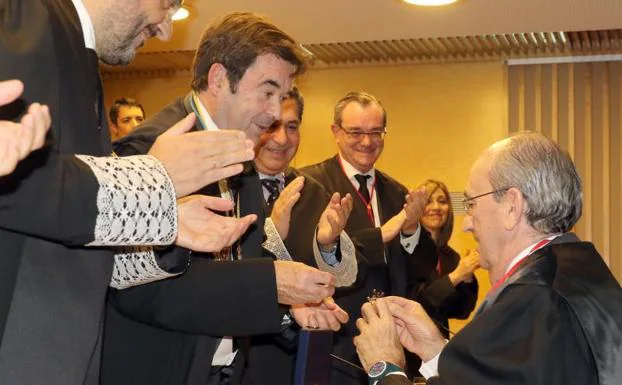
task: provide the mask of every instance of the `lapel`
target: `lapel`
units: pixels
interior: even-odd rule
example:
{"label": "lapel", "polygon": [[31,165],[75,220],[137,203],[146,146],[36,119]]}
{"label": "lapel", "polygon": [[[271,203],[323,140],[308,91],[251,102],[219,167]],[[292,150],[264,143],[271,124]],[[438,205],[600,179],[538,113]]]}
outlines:
{"label": "lapel", "polygon": [[332,179],[332,183],[335,187],[332,191],[337,191],[344,195],[348,193],[353,197],[353,209],[349,218],[346,229],[349,233],[353,233],[358,230],[375,227],[367,215],[367,209],[364,203],[360,197],[357,190],[344,172],[338,160],[338,155],[337,155],[326,162],[326,171],[328,178]]}
{"label": "lapel", "polygon": [[532,271],[540,261],[542,261],[551,246],[569,243],[576,243],[581,241],[574,233],[566,233],[554,239],[546,246],[536,251],[527,258],[521,265],[517,271],[513,274],[494,292],[490,292],[477,310],[474,318],[485,312],[489,307],[493,305],[504,290],[509,286],[515,283]]}

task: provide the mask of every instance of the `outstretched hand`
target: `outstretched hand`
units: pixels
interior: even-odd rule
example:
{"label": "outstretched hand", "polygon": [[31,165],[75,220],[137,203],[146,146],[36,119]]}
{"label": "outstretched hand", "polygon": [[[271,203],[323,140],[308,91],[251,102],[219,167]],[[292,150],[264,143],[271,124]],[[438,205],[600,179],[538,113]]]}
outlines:
{"label": "outstretched hand", "polygon": [[198,195],[192,195],[178,200],[178,234],[175,244],[198,252],[216,252],[231,245],[243,235],[251,224],[257,219],[256,215],[248,215],[242,218],[229,217],[218,215],[212,211],[227,211],[233,209],[233,204],[230,200],[208,196]]}

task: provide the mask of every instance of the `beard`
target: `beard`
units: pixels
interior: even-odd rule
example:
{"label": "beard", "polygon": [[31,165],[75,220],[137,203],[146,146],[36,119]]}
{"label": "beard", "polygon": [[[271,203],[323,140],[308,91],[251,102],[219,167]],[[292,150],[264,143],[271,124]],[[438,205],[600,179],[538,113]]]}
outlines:
{"label": "beard", "polygon": [[149,29],[149,37],[154,36],[154,26],[145,26],[146,21],[144,16],[126,16],[130,14],[125,12],[125,15],[106,15],[101,25],[100,30],[96,31],[97,51],[99,59],[106,64],[111,65],[127,65],[131,63],[135,57],[136,53],[138,47],[135,42],[140,36],[145,28]]}

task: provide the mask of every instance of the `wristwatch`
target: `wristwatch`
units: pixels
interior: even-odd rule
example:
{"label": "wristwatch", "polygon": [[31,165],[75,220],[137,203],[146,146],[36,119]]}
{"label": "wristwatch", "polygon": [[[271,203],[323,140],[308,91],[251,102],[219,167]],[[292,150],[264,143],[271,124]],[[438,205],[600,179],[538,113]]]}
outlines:
{"label": "wristwatch", "polygon": [[379,361],[372,365],[368,373],[370,385],[375,385],[380,380],[388,375],[392,373],[398,373],[402,374],[404,373],[403,369],[396,365],[390,362],[384,361]]}

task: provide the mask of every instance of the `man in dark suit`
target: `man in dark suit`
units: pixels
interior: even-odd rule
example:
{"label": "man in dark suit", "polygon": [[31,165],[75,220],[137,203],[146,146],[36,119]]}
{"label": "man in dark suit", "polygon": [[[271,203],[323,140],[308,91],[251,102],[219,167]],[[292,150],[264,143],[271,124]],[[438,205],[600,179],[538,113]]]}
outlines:
{"label": "man in dark suit", "polygon": [[[122,287],[172,276],[185,270],[189,259],[163,259],[150,248],[112,249],[124,245],[166,245],[174,243],[205,251],[216,250],[233,239],[249,225],[254,215],[240,220],[213,215],[204,208],[214,205],[222,210],[229,204],[199,197],[188,198],[178,206],[175,200],[215,180],[241,172],[242,165],[224,166],[252,159],[252,145],[245,141],[242,134],[205,134],[189,137],[180,133],[194,124],[191,116],[158,142],[150,155],[124,159],[113,157],[103,108],[98,58],[111,64],[126,63],[132,59],[135,50],[146,38],[155,35],[166,40],[170,31],[170,13],[181,4],[156,0],[136,2],[118,1],[97,2],[93,1],[1,0],[0,8],[0,79],[21,79],[25,86],[21,99],[0,108],[0,120],[20,121],[30,103],[37,101],[48,106],[53,124],[46,145],[20,162],[13,173],[0,179],[0,250],[0,384],[78,384],[98,382],[104,298],[109,284]],[[209,159],[193,170],[184,163]],[[197,142],[214,143],[212,148],[197,148]],[[224,241],[214,235],[224,233]]]}
{"label": "man in dark suit", "polygon": [[622,374],[622,289],[592,244],[580,241],[570,230],[581,217],[582,195],[580,178],[570,156],[551,140],[539,133],[518,133],[494,144],[484,151],[474,164],[466,187],[464,200],[466,213],[462,229],[473,233],[479,242],[482,267],[488,269],[493,287],[472,322],[449,341],[445,340],[430,318],[418,303],[397,297],[384,298],[363,305],[363,318],[356,321],[361,333],[355,342],[365,369],[369,371],[371,384],[410,384],[400,367],[403,363],[403,346],[424,360],[421,370],[430,384],[507,384],[560,385],[564,384],[609,385],[619,384]]}
{"label": "man in dark suit", "polygon": [[[332,198],[314,178],[301,176],[299,171],[288,166],[296,154],[301,139],[300,130],[304,108],[304,99],[295,86],[284,98],[281,104],[281,118],[270,131],[263,134],[256,149],[255,165],[263,187],[262,193],[269,218],[267,222],[267,232],[278,232],[276,237],[282,247],[269,247],[279,259],[295,260],[311,266],[316,266],[335,275],[337,287],[350,286],[355,280],[358,271],[356,249],[347,234],[343,231],[352,208],[352,197],[347,193],[342,199],[339,193],[334,193]],[[290,385],[293,380],[299,326],[293,322],[289,327],[282,330],[281,334],[252,336],[249,353],[248,366],[244,372],[243,384],[257,384]],[[340,325],[336,323],[330,325],[330,318],[307,316],[294,307],[293,314],[299,325],[338,330]]]}
{"label": "man in dark suit", "polygon": [[[426,233],[422,232],[418,222],[427,198],[425,190],[409,191],[400,183],[374,167],[383,149],[386,123],[386,112],[380,101],[372,95],[362,92],[355,92],[347,95],[336,104],[332,130],[339,148],[339,154],[318,164],[302,168],[301,172],[318,180],[329,193],[351,194],[354,198],[354,206],[346,227],[347,232],[356,244],[361,245],[367,264],[359,266],[359,279],[351,288],[341,289],[335,295],[336,302],[351,315],[350,321],[336,336],[334,354],[352,362],[358,361],[352,339],[356,333],[353,317],[360,313],[360,308],[369,296],[379,293],[406,296],[406,282],[425,281],[434,269],[434,261],[419,261],[421,269],[411,269],[413,277],[407,277],[406,260],[414,251],[419,242],[432,242]],[[364,373],[336,360],[331,375],[331,383],[342,384],[361,384],[367,381]]]}
{"label": "man in dark suit", "polygon": [[[237,383],[242,370],[233,372],[233,367],[243,368],[246,340],[233,338],[279,331],[284,313],[278,306],[321,302],[333,293],[334,276],[303,264],[290,261],[277,261],[262,257],[264,214],[260,183],[255,170],[251,165],[238,177],[207,186],[201,193],[226,197],[235,203],[234,215],[256,214],[258,219],[248,232],[225,254],[204,254],[193,257],[188,271],[180,277],[122,291],[111,290],[109,297],[110,306],[106,321],[102,378],[102,384],[184,384],[193,385]],[[115,145],[116,152],[124,156],[145,153],[171,123],[192,112],[198,117],[196,131],[217,131],[221,129],[239,128],[256,141],[280,116],[280,100],[291,88],[294,77],[305,70],[306,57],[299,45],[289,36],[263,18],[250,13],[233,13],[215,21],[204,32],[195,56],[191,92],[173,102]],[[317,312],[335,319],[344,317],[341,309],[328,301],[318,307]],[[174,248],[171,253],[185,253],[182,249]]]}

